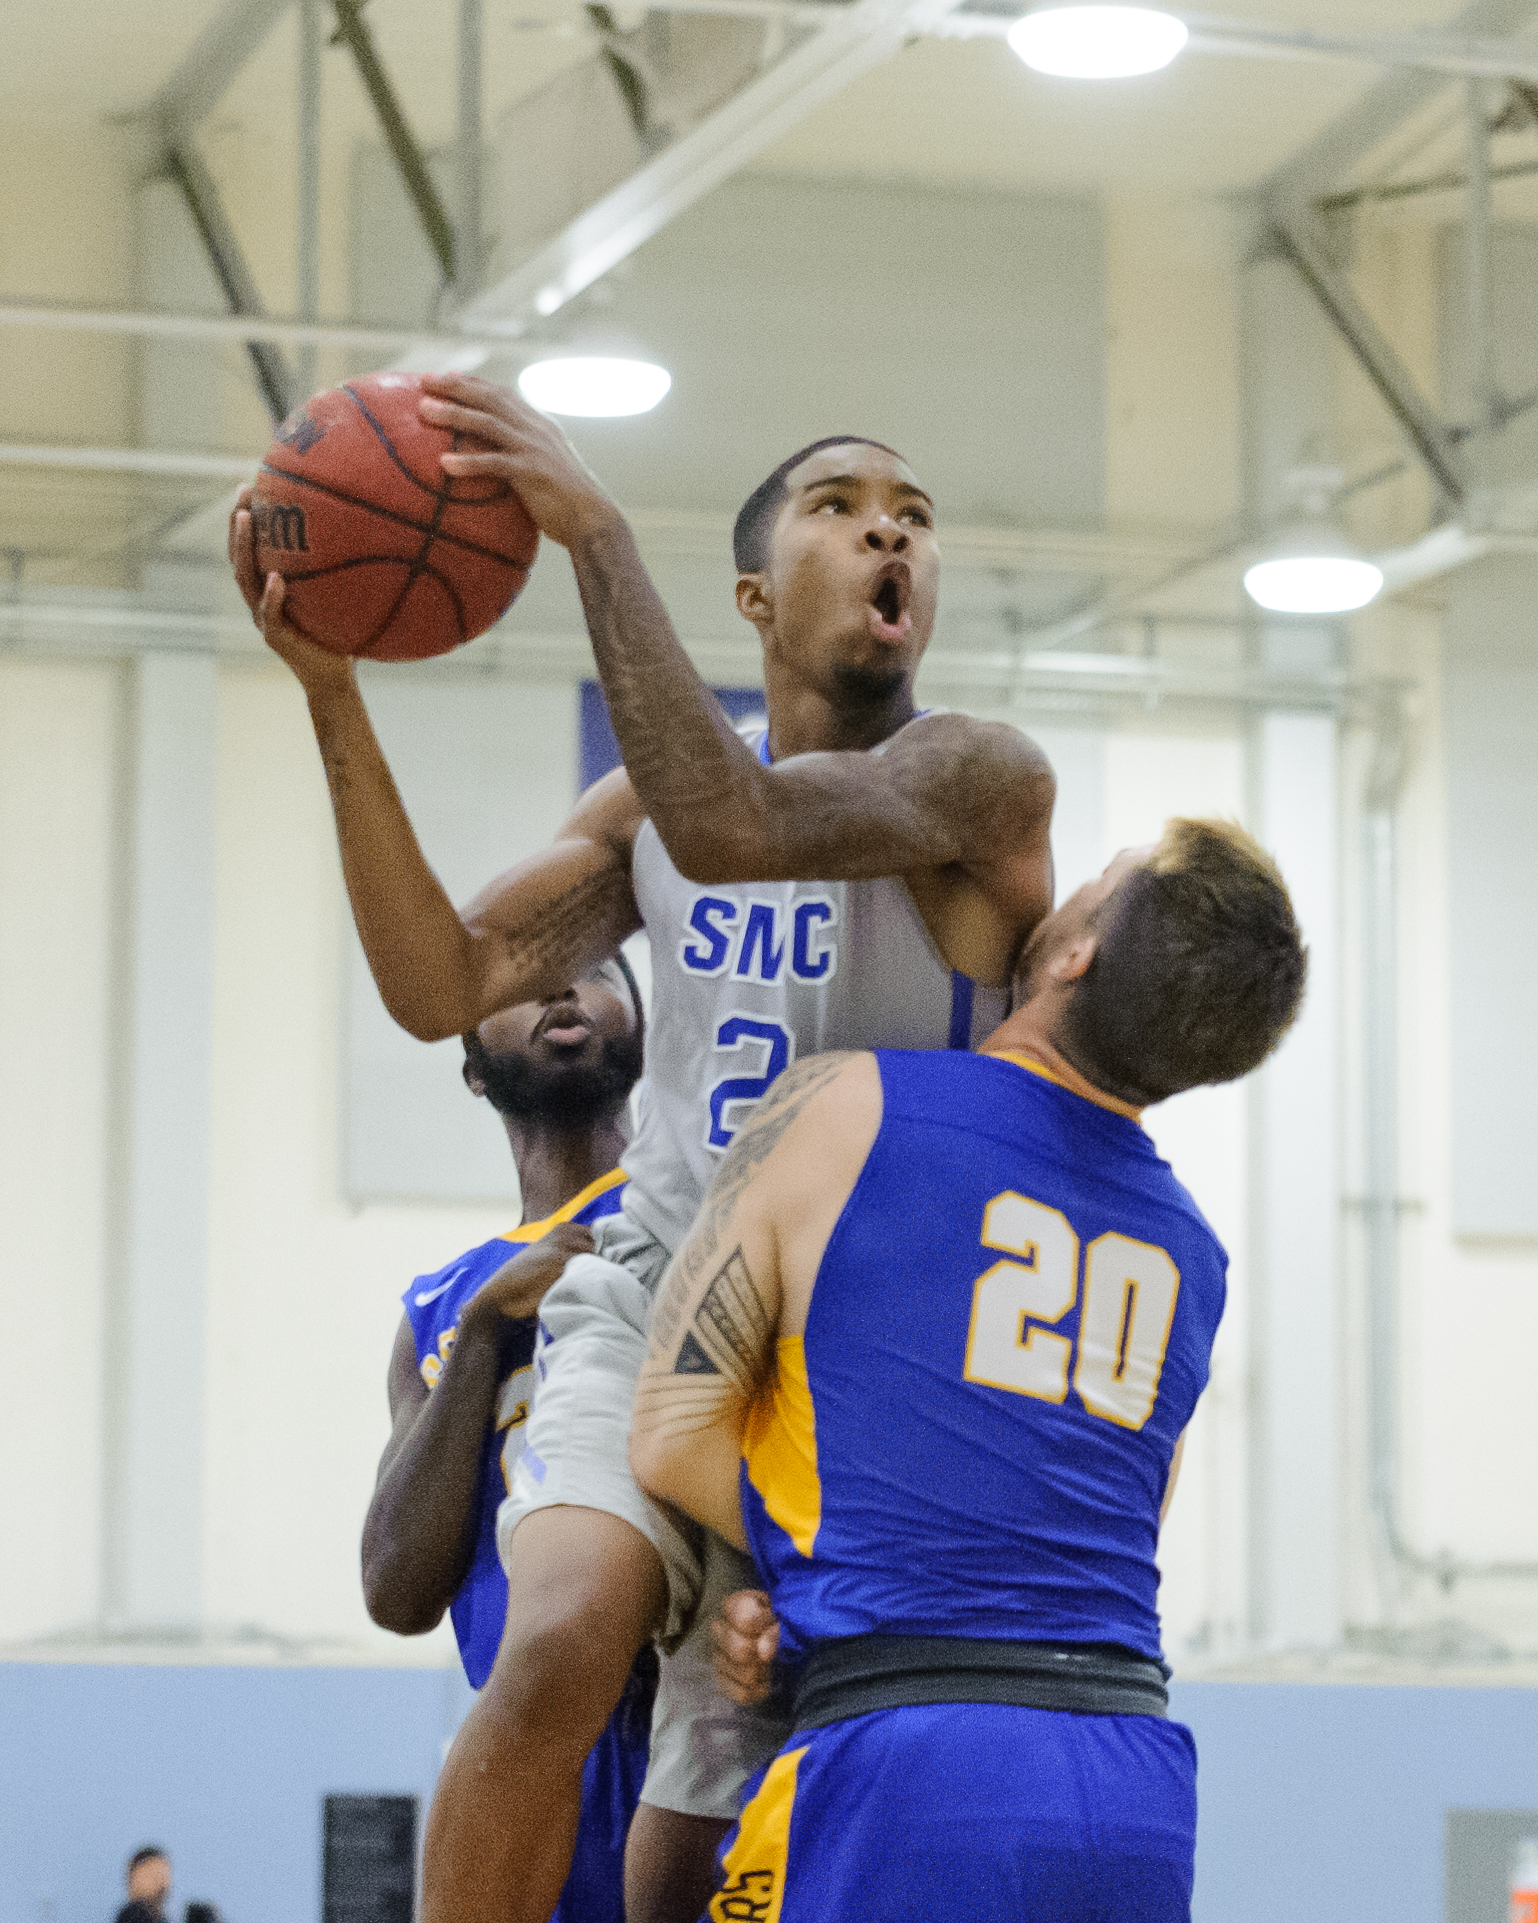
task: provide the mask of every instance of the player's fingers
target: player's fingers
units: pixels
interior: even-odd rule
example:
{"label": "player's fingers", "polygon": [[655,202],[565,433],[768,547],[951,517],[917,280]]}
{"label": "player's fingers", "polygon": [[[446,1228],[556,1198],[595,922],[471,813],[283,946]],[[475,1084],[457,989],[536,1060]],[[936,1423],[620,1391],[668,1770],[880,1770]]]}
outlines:
{"label": "player's fingers", "polygon": [[717,1670],[717,1684],[722,1694],[732,1701],[745,1707],[751,1707],[763,1701],[769,1693],[768,1681],[744,1680]]}
{"label": "player's fingers", "polygon": [[491,401],[506,394],[508,390],[481,377],[463,370],[450,370],[440,373],[426,373],[421,378],[421,386],[424,393],[454,398],[469,396]]}
{"label": "player's fingers", "polygon": [[718,1620],[723,1620],[735,1630],[748,1637],[756,1637],[777,1624],[768,1593],[755,1589],[745,1589],[733,1592],[723,1599]]}
{"label": "player's fingers", "polygon": [[534,416],[535,412],[514,388],[488,381],[481,377],[462,372],[423,377],[424,393],[479,409],[508,420]]}
{"label": "player's fingers", "polygon": [[508,471],[509,453],[502,451],[475,452],[446,452],[439,457],[444,471],[452,476],[472,476],[482,474],[502,474]]}
{"label": "player's fingers", "polygon": [[717,1642],[715,1648],[715,1663],[718,1670],[739,1686],[765,1686],[768,1665],[758,1654],[754,1646],[728,1634]]}
{"label": "player's fingers", "polygon": [[430,425],[468,434],[494,445],[505,445],[514,437],[515,429],[501,416],[482,409],[425,395],[419,406],[421,417]]}
{"label": "player's fingers", "polygon": [[281,653],[280,643],[285,633],[282,615],[285,585],[282,575],[273,572],[267,575],[257,612],[267,644]]}
{"label": "player's fingers", "polygon": [[766,1593],[759,1591],[739,1591],[725,1598],[712,1627],[712,1643],[721,1661],[736,1673],[757,1678],[773,1661],[778,1649],[779,1626]]}
{"label": "player's fingers", "polygon": [[233,566],[236,560],[236,546],[239,517],[243,512],[249,515],[254,490],[250,484],[244,484],[238,491],[229,519],[229,555]]}
{"label": "player's fingers", "polygon": [[715,1650],[713,1666],[718,1685],[732,1700],[744,1703],[757,1702],[769,1693],[770,1681],[770,1666],[752,1654],[718,1644]]}
{"label": "player's fingers", "polygon": [[739,1661],[744,1659],[752,1648],[755,1640],[753,1632],[744,1632],[722,1611],[711,1624],[711,1640],[716,1651],[729,1660]]}
{"label": "player's fingers", "polygon": [[231,535],[231,558],[238,586],[256,622],[260,625],[259,605],[263,591],[256,572],[254,550],[254,535],[249,508],[237,508],[232,520]]}

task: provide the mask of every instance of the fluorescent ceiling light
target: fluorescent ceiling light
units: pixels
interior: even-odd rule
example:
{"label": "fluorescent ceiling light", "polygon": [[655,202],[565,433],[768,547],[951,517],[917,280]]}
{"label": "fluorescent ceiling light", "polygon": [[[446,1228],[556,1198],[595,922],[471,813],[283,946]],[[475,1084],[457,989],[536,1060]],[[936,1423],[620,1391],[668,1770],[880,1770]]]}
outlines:
{"label": "fluorescent ceiling light", "polygon": [[547,360],[530,365],[518,377],[519,392],[532,405],[548,413],[584,417],[620,417],[643,413],[655,407],[672,387],[671,375],[662,367],[642,361],[600,357],[571,357]]}
{"label": "fluorescent ceiling light", "polygon": [[1244,575],[1244,587],[1252,599],[1267,611],[1300,614],[1329,614],[1351,612],[1368,604],[1380,591],[1385,580],[1381,569],[1368,560],[1337,554],[1304,554],[1269,559],[1252,566]]}
{"label": "fluorescent ceiling light", "polygon": [[1066,5],[1039,8],[1017,20],[1006,35],[1012,50],[1034,71],[1060,77],[1103,79],[1130,77],[1155,72],[1171,63],[1189,39],[1185,24],[1170,14],[1144,7],[1113,5]]}

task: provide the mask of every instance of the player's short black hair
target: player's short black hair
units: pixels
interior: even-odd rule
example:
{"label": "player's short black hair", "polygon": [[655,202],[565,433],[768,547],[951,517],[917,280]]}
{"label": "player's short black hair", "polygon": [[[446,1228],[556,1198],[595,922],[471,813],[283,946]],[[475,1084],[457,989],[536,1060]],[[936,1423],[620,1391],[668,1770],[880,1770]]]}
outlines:
{"label": "player's short black hair", "polygon": [[157,1859],[169,1860],[166,1849],[157,1845],[145,1845],[134,1852],[128,1861],[127,1870],[129,1874],[145,1862]]}
{"label": "player's short black hair", "polygon": [[787,496],[786,478],[807,458],[827,447],[850,444],[872,446],[902,459],[897,450],[868,437],[852,434],[837,434],[820,438],[783,460],[748,497],[737,515],[733,530],[733,557],[739,573],[760,572],[768,563],[769,536],[775,519]]}
{"label": "player's short black hair", "polygon": [[1195,1086],[1224,1083],[1248,1073],[1270,1054],[1296,1019],[1306,982],[1307,954],[1284,880],[1269,855],[1235,822],[1172,818],[1150,859],[1132,870],[1095,912],[1096,950],[1063,1015],[1065,1052],[1095,1086],[1142,1106]]}

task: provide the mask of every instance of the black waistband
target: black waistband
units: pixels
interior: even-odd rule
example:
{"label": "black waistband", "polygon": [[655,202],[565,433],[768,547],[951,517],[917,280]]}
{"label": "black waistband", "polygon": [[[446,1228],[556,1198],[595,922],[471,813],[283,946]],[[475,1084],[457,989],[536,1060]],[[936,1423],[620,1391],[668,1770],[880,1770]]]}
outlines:
{"label": "black waistband", "polygon": [[1062,1644],[942,1637],[870,1635],[821,1642],[813,1648],[795,1695],[794,1729],[808,1730],[887,1708],[950,1703],[996,1703],[1090,1715],[1167,1715],[1167,1667],[1112,1644]]}

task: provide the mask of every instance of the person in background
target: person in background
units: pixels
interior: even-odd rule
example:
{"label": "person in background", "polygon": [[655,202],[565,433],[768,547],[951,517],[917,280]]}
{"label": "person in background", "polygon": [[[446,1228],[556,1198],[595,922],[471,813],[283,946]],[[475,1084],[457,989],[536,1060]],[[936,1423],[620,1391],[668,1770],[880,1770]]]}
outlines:
{"label": "person in background", "polygon": [[172,1867],[166,1851],[158,1845],[147,1845],[133,1852],[126,1867],[126,1902],[117,1914],[116,1923],[162,1923],[166,1904],[172,1885]]}
{"label": "person in background", "polygon": [[[594,1248],[590,1224],[619,1209],[626,1179],[618,1164],[628,1136],[626,1105],[643,1063],[643,1016],[634,977],[618,952],[552,996],[506,1008],[463,1036],[466,1086],[497,1109],[506,1130],[521,1185],[524,1223],[412,1282],[392,1357],[388,1387],[393,1426],[362,1535],[364,1595],[373,1620],[398,1634],[424,1634],[450,1612],[468,1680],[480,1689],[495,1662],[509,1591],[496,1548],[496,1516],[523,1445],[534,1380],[534,1346],[538,1305],[571,1256]],[[645,1774],[656,1659],[649,1645],[640,1652],[618,1707],[586,1761],[577,1851],[555,1915],[560,1923],[623,1923],[622,1872],[625,1839]]]}

